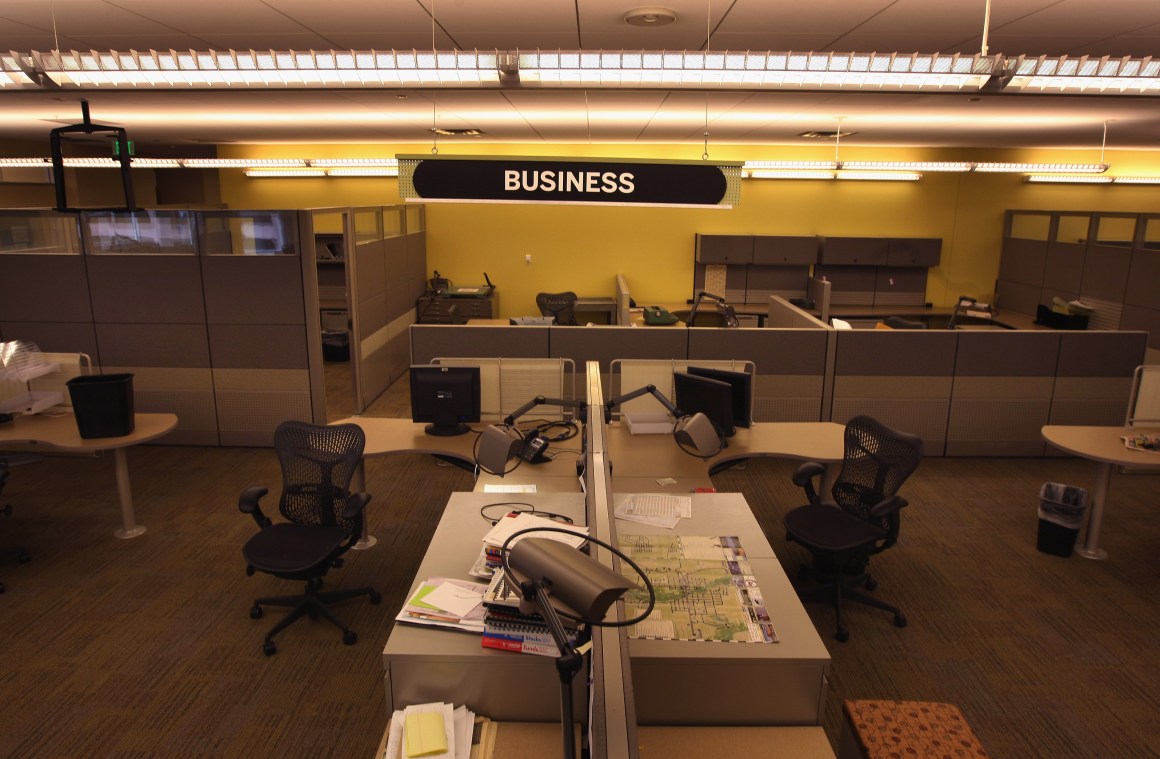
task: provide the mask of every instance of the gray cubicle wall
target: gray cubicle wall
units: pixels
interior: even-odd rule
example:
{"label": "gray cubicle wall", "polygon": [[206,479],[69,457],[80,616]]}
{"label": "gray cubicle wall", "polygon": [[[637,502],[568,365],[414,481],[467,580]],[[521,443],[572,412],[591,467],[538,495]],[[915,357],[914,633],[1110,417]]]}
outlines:
{"label": "gray cubicle wall", "polygon": [[544,358],[549,357],[549,326],[512,327],[508,326],[413,324],[409,329],[411,350],[410,360],[412,364],[426,364],[439,357],[463,357]]}
{"label": "gray cubicle wall", "polygon": [[825,329],[711,329],[697,328],[688,330],[688,359],[691,364],[698,359],[718,360],[735,359],[753,361],[755,365],[754,390],[754,422],[810,421],[822,421],[822,400],[825,395],[827,344],[832,331]]}
{"label": "gray cubicle wall", "polygon": [[658,328],[640,328],[628,326],[604,327],[549,327],[550,357],[571,358],[580,371],[590,362],[599,362],[602,385],[610,398],[625,391],[615,384],[619,377],[611,374],[610,364],[614,360],[627,358],[639,359],[684,360],[688,354],[687,330],[681,326]]}
{"label": "gray cubicle wall", "polygon": [[1070,425],[1118,425],[1124,422],[1131,392],[1132,375],[1136,367],[1143,363],[1149,333],[1135,331],[1091,332],[1060,332],[1060,347],[1049,419],[1049,424]]}
{"label": "gray cubicle wall", "polygon": [[984,331],[957,331],[958,349],[946,445],[946,456],[1037,456],[1043,454],[1045,446],[1039,430],[1049,422],[1062,332],[1049,331]]}
{"label": "gray cubicle wall", "polygon": [[842,423],[859,414],[871,415],[888,425],[921,436],[924,442],[924,454],[930,456],[943,455],[947,437],[947,421],[951,403],[958,332],[929,330],[843,330],[836,333],[832,407],[827,417],[824,409],[822,419]]}

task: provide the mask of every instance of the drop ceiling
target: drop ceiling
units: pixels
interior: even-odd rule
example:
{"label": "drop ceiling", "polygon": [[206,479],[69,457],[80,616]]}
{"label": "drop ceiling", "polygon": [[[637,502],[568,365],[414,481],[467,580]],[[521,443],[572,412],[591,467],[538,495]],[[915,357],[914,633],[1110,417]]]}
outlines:
{"label": "drop ceiling", "polygon": [[[124,126],[140,147],[272,142],[431,144],[431,128],[482,130],[482,136],[439,137],[441,147],[482,143],[671,143],[701,146],[707,126],[712,144],[793,145],[818,143],[798,135],[809,130],[834,130],[841,118],[844,145],[897,145],[923,147],[1033,147],[1100,148],[1106,124],[1108,149],[1160,148],[1160,112],[1156,97],[992,94],[701,90],[548,90],[513,87],[487,90],[142,91],[0,91],[0,139],[44,141],[53,127],[79,122],[81,96],[89,101],[94,122]],[[203,0],[187,3],[146,0],[4,0],[0,5],[0,50],[20,52],[62,50],[530,50],[730,50],[977,54],[983,46],[985,0],[676,0],[660,3],[607,0],[355,0],[329,4],[315,0]],[[1160,52],[1160,0],[992,0],[987,45],[990,54],[1144,57]],[[675,12],[676,22],[657,28],[625,24],[628,10],[656,4]]]}

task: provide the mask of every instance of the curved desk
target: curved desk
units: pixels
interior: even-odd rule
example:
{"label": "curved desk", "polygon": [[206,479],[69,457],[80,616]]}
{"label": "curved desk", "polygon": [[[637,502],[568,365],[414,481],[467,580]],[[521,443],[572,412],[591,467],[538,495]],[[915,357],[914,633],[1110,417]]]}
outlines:
{"label": "curved desk", "polygon": [[125,539],[135,537],[145,532],[145,526],[136,524],[126,457],[125,448],[162,437],[177,427],[177,415],[166,413],[135,414],[135,429],[126,436],[84,439],[80,437],[74,417],[70,414],[59,416],[34,415],[17,417],[11,423],[0,425],[0,444],[21,444],[44,445],[59,451],[89,453],[112,450],[123,526],[114,533],[116,537]]}
{"label": "curved desk", "polygon": [[1092,559],[1103,559],[1108,555],[1098,544],[1106,498],[1113,467],[1122,466],[1137,468],[1160,468],[1160,453],[1130,450],[1124,446],[1121,436],[1136,434],[1160,434],[1160,428],[1143,428],[1135,427],[1046,425],[1041,428],[1041,435],[1050,444],[1066,452],[1098,462],[1099,466],[1091,504],[1091,512],[1084,544],[1075,550],[1082,556]]}

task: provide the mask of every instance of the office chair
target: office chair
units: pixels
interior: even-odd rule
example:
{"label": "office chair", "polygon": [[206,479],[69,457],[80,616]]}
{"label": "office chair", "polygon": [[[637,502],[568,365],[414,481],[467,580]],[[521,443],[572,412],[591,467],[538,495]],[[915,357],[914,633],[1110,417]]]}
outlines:
{"label": "office chair", "polygon": [[884,324],[894,329],[926,329],[926,323],[919,321],[911,321],[898,316],[891,316],[884,319]]}
{"label": "office chair", "polygon": [[[23,548],[19,548],[13,547],[0,550],[0,554],[7,556],[14,556],[22,564],[30,561],[30,557]],[[4,461],[0,460],[0,494],[3,491],[9,472]],[[10,505],[6,504],[0,511],[7,516],[11,516],[12,510]],[[0,582],[0,593],[5,592],[6,588],[4,584]]]}
{"label": "office chair", "polygon": [[813,484],[813,478],[822,474],[825,468],[817,462],[806,462],[794,473],[793,483],[803,488],[809,503],[788,512],[783,519],[788,541],[799,543],[813,555],[813,565],[802,567],[795,588],[802,602],[830,598],[836,610],[836,639],[844,643],[850,635],[842,622],[842,600],[849,600],[893,612],[895,625],[903,628],[908,622],[897,607],[849,588],[860,583],[867,590],[874,590],[877,584],[868,571],[870,557],[893,546],[899,535],[899,512],[908,502],[895,493],[920,463],[922,455],[922,440],[917,436],[896,431],[867,416],[856,416],[847,423],[844,435],[844,456],[840,472],[832,489],[834,505],[822,502]]}
{"label": "office chair", "polygon": [[323,578],[330,569],[342,566],[342,555],[361,538],[364,528],[364,510],[371,497],[364,493],[350,493],[348,488],[365,446],[363,429],[353,424],[322,426],[289,420],[277,426],[273,441],[284,474],[279,510],[287,521],[275,524],[263,514],[258,501],[269,491],[263,487],[250,487],[239,496],[239,510],[251,515],[261,530],[242,547],[248,576],[260,571],[285,579],[305,581],[305,592],[300,595],[256,599],[250,611],[251,619],[261,618],[264,605],[292,607],[285,617],[267,633],[262,650],[268,657],[277,651],[273,637],[305,614],[314,619],[320,615],[343,631],[343,644],[352,645],[357,642],[357,634],[342,623],[325,605],[367,594],[372,605],[381,602],[380,593],[369,587],[322,592]]}
{"label": "office chair", "polygon": [[548,293],[542,292],[537,294],[536,299],[537,306],[543,316],[553,316],[556,325],[576,325],[574,314],[577,296],[573,291],[566,291],[559,293]]}

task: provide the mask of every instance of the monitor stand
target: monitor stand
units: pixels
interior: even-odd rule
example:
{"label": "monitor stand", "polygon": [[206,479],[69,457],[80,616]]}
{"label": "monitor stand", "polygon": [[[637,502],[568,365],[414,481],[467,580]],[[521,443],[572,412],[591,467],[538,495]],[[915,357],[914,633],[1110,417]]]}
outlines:
{"label": "monitor stand", "polygon": [[462,435],[470,432],[470,427],[464,423],[455,422],[450,424],[436,423],[432,423],[425,426],[424,431],[427,435],[446,437]]}

